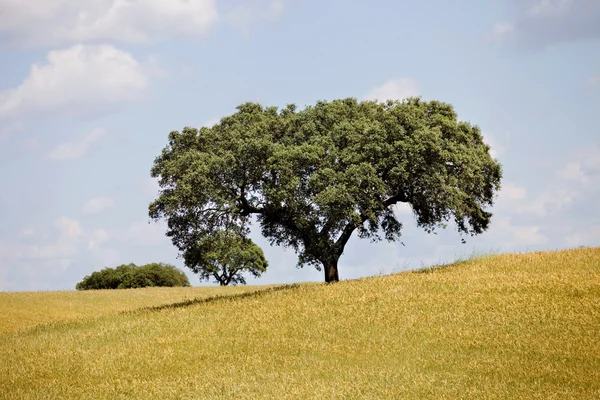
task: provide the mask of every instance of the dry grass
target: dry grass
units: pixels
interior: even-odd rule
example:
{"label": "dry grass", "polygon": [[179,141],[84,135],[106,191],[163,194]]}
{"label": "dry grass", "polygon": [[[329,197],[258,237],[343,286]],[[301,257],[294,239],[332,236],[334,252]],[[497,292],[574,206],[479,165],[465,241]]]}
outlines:
{"label": "dry grass", "polygon": [[556,252],[488,257],[422,273],[410,273],[344,282],[333,285],[305,285],[174,307],[146,310],[37,328],[0,336],[0,399],[200,399],[205,398],[328,399],[381,398],[406,399],[600,399],[600,248]]}
{"label": "dry grass", "polygon": [[127,290],[60,291],[48,292],[0,292],[0,334],[14,332],[45,324],[58,323],[73,320],[102,317],[120,312],[190,300],[198,298],[204,298],[220,295],[235,294],[267,288],[262,286],[239,286],[223,288],[218,287],[158,288],[131,289]]}

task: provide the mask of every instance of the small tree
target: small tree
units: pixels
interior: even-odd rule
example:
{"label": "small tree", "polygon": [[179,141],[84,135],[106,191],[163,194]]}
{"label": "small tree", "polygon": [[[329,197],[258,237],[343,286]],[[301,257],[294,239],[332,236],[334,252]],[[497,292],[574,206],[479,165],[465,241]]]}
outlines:
{"label": "small tree", "polygon": [[217,230],[204,237],[192,248],[184,254],[185,265],[198,274],[201,280],[208,280],[212,278],[222,286],[241,284],[247,284],[243,274],[247,272],[258,278],[267,269],[268,263],[261,248],[250,239],[233,230]]}
{"label": "small tree", "polygon": [[166,218],[169,227],[167,235],[184,256],[214,232],[232,225],[244,226],[254,215],[264,236],[273,244],[291,247],[299,254],[298,264],[324,268],[325,282],[339,281],[338,262],[350,237],[356,232],[362,238],[393,241],[401,238],[402,224],[393,207],[399,203],[410,204],[419,226],[431,232],[453,220],[460,234],[477,235],[488,229],[493,214],[486,209],[492,205],[502,177],[501,165],[492,157],[479,128],[466,122],[459,122],[452,106],[438,101],[425,102],[417,98],[387,102],[363,101],[350,98],[328,102],[323,101],[299,111],[292,104],[281,110],[252,103],[240,105],[237,112],[210,128],[187,128],[169,133],[168,145],[155,160],[151,176],[159,178],[161,194],[148,208],[152,219]]}

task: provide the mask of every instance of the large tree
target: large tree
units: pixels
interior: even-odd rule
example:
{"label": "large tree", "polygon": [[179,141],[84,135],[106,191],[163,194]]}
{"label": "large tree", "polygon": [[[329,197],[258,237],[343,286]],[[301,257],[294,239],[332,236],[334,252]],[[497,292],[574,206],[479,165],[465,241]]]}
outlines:
{"label": "large tree", "polygon": [[359,237],[393,241],[400,237],[402,226],[395,213],[394,205],[405,202],[411,206],[419,226],[431,233],[453,219],[460,234],[475,235],[487,230],[492,215],[486,208],[493,205],[495,193],[500,188],[501,166],[490,154],[490,147],[484,143],[479,127],[466,122],[459,122],[452,106],[445,103],[411,98],[401,101],[375,102],[348,98],[328,102],[324,100],[300,110],[293,104],[281,110],[249,102],[239,106],[237,112],[210,128],[187,128],[169,133],[168,144],[155,160],[151,173],[160,180],[161,194],[148,208],[152,219],[166,218],[168,225],[167,235],[184,255],[206,236],[227,226],[242,227],[248,232],[247,224],[254,219],[270,243],[292,248],[299,255],[298,266],[312,265],[319,269],[323,266],[326,283],[338,281],[338,261],[351,235],[356,231]]}

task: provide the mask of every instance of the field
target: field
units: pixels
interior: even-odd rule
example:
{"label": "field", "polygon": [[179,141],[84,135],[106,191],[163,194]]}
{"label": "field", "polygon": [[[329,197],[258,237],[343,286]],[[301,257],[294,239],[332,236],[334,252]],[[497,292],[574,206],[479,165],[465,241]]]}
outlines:
{"label": "field", "polygon": [[20,331],[43,324],[58,323],[74,320],[94,318],[147,307],[153,307],[222,295],[231,295],[264,289],[268,287],[244,286],[236,287],[189,287],[167,288],[152,288],[133,290],[60,291],[48,292],[24,292],[18,293],[0,292],[0,334]]}
{"label": "field", "polygon": [[4,332],[0,336],[0,398],[11,399],[287,399],[358,399],[600,399],[600,248],[583,248],[565,251],[484,257],[428,270],[342,282],[332,285],[314,284],[267,288],[244,288],[140,289],[109,293],[0,293],[0,310]]}

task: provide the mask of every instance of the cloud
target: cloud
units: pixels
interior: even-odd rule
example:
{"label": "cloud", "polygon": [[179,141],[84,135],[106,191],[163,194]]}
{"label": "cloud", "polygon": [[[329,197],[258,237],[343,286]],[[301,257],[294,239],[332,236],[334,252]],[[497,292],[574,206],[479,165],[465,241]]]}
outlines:
{"label": "cloud", "polygon": [[501,41],[514,40],[520,45],[531,48],[538,48],[557,43],[600,39],[600,2],[596,0],[513,0],[513,12],[510,20],[495,24],[491,32],[487,37],[488,41]]}
{"label": "cloud", "polygon": [[232,25],[248,34],[252,25],[256,24],[258,22],[271,22],[277,20],[284,10],[284,0],[247,0],[240,3],[227,12],[226,17],[227,21]]}
{"label": "cloud", "polygon": [[403,77],[401,78],[395,78],[388,81],[382,85],[371,90],[364,99],[369,100],[376,100],[380,101],[395,100],[401,100],[410,97],[418,96],[420,94],[417,86],[413,79]]}
{"label": "cloud", "polygon": [[64,160],[80,158],[86,154],[94,143],[107,134],[106,131],[102,129],[95,129],[87,134],[70,142],[64,143],[57,147],[48,154],[49,158],[57,160]]}
{"label": "cloud", "polygon": [[63,234],[69,237],[78,237],[83,235],[83,231],[78,221],[64,217],[59,217],[55,223],[55,226],[61,230]]}
{"label": "cloud", "polygon": [[515,28],[513,24],[509,22],[503,21],[504,22],[499,22],[494,25],[490,34],[486,38],[486,42],[503,42],[514,33]]}
{"label": "cloud", "polygon": [[[29,227],[22,229],[18,235],[13,235],[15,239],[7,241],[0,241],[0,275],[4,276],[4,283],[0,286],[0,290],[44,290],[60,288],[66,288],[65,284],[71,280],[72,276],[68,269],[81,262],[82,254],[80,250],[88,237],[78,220],[63,216],[55,220],[51,229],[36,231]],[[96,232],[89,237],[97,241],[102,239],[102,235]]]}
{"label": "cloud", "polygon": [[537,215],[541,217],[546,216],[551,213],[557,213],[564,208],[572,205],[576,199],[580,196],[578,192],[573,190],[556,186],[551,186],[533,200],[526,200],[516,207],[516,211],[520,213],[529,213]]}
{"label": "cloud", "polygon": [[221,119],[219,118],[216,118],[212,119],[203,124],[202,127],[210,128],[220,123]]}
{"label": "cloud", "polygon": [[0,285],[0,291],[8,288],[12,290],[43,290],[72,287],[71,284],[75,277],[79,278],[84,270],[95,263],[113,264],[118,261],[119,255],[114,249],[105,249],[101,246],[112,238],[104,229],[96,229],[87,233],[76,219],[63,216],[56,219],[50,229],[42,229],[34,231],[30,226],[21,230],[18,235],[13,235],[14,239],[7,241],[0,241],[0,275],[4,275],[5,279],[4,285]]}
{"label": "cloud", "polygon": [[500,229],[497,240],[505,245],[531,246],[540,245],[548,242],[549,238],[541,233],[542,226],[538,225],[512,225],[512,218],[501,218],[495,221],[495,225]]}
{"label": "cloud", "polygon": [[139,221],[130,225],[130,226],[123,236],[121,234],[121,240],[134,245],[147,246],[155,246],[169,243],[168,239],[166,235],[167,228],[165,222],[157,222]]}
{"label": "cloud", "polygon": [[527,9],[529,15],[534,17],[547,16],[563,16],[568,13],[576,1],[574,0],[537,0]]}
{"label": "cloud", "polygon": [[78,221],[65,217],[60,217],[55,221],[54,226],[58,231],[58,236],[55,242],[31,245],[24,245],[18,242],[14,243],[10,243],[5,247],[10,249],[10,253],[5,253],[3,258],[0,250],[0,259],[7,259],[26,260],[45,263],[47,265],[57,266],[62,269],[67,268],[72,262],[78,251],[80,240],[84,237],[84,233]]}
{"label": "cloud", "polygon": [[108,233],[104,230],[100,229],[93,231],[89,237],[88,242],[88,250],[94,251],[98,249],[101,244],[107,241],[109,237]]}
{"label": "cloud", "polygon": [[[540,193],[535,196],[528,196],[526,190],[511,183],[504,183],[498,197],[501,203],[506,203],[512,213],[534,215],[539,217],[566,218],[568,212],[576,214],[586,208],[584,204],[590,200],[594,201],[600,193],[598,189],[600,185],[600,143],[577,152],[563,167],[556,170],[552,178],[552,184],[547,187]],[[577,210],[573,209],[577,204]]]}
{"label": "cloud", "polygon": [[576,233],[565,235],[565,241],[569,247],[586,246],[598,246],[600,243],[600,223],[590,227],[584,231]]}
{"label": "cloud", "polygon": [[497,140],[495,136],[490,134],[486,132],[483,132],[484,140],[484,142],[490,146],[490,154],[493,158],[497,158],[506,151],[506,147],[500,144]]}
{"label": "cloud", "polygon": [[205,34],[218,19],[218,15],[214,0],[92,0],[85,1],[75,0],[35,0],[29,1],[5,0],[0,2],[0,37],[10,44],[28,46],[56,45],[104,41],[112,41],[130,43],[146,43],[162,39],[169,36],[196,36]]}
{"label": "cloud", "polygon": [[112,198],[105,196],[102,197],[92,198],[85,203],[83,207],[83,212],[89,214],[94,214],[99,213],[111,207],[114,207],[114,201]]}
{"label": "cloud", "polygon": [[520,200],[525,199],[526,195],[526,189],[522,188],[511,183],[503,184],[500,192],[499,197],[505,198],[511,201]]}
{"label": "cloud", "polygon": [[35,230],[31,228],[26,228],[22,230],[21,231],[18,236],[20,238],[24,238],[33,236],[35,234]]}
{"label": "cloud", "polygon": [[18,87],[0,92],[0,117],[15,116],[33,113],[65,113],[73,115],[86,114],[113,109],[122,104],[140,99],[148,86],[148,71],[131,54],[107,45],[97,45],[91,46],[77,45],[67,49],[50,51],[44,64],[33,64],[28,77]]}
{"label": "cloud", "polygon": [[592,188],[600,185],[600,144],[590,145],[587,149],[581,150],[575,154],[574,159],[567,163],[559,172],[559,177],[564,180],[576,183],[581,187],[586,188]]}

